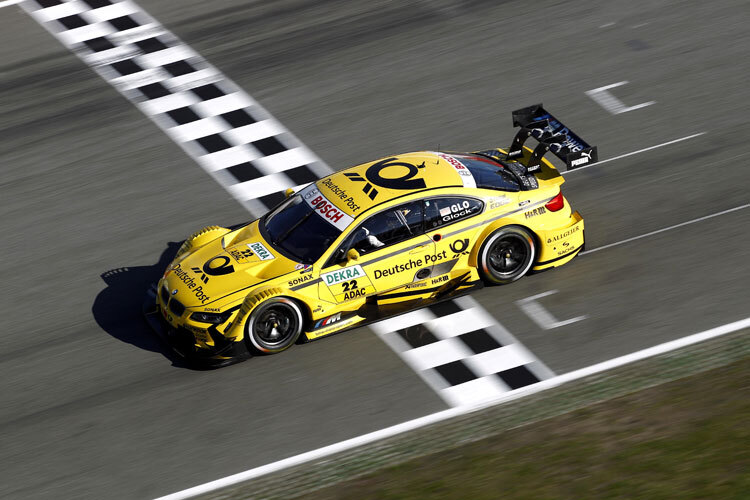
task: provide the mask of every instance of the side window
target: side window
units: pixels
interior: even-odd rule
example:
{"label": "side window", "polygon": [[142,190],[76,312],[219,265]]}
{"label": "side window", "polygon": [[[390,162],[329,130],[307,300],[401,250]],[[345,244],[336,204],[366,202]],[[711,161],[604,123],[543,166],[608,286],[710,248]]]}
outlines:
{"label": "side window", "polygon": [[430,231],[439,227],[447,225],[473,216],[481,212],[483,205],[481,201],[471,198],[442,197],[425,200],[425,219],[426,231]]}
{"label": "side window", "polygon": [[403,205],[394,209],[387,210],[374,215],[363,221],[344,245],[347,249],[354,248],[361,256],[383,247],[398,243],[423,233],[423,219],[422,202],[418,201]]}

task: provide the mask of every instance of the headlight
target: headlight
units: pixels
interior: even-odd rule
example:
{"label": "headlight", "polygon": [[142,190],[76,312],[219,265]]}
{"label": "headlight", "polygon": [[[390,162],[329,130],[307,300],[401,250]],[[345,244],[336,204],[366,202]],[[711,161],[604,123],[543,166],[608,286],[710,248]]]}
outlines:
{"label": "headlight", "polygon": [[175,256],[175,260],[176,259],[188,251],[192,247],[192,243],[190,238],[186,239],[188,240],[185,240],[179,249]]}
{"label": "headlight", "polygon": [[195,312],[191,314],[190,319],[198,322],[215,324],[219,324],[224,323],[228,319],[231,314],[230,312],[220,313],[199,312]]}

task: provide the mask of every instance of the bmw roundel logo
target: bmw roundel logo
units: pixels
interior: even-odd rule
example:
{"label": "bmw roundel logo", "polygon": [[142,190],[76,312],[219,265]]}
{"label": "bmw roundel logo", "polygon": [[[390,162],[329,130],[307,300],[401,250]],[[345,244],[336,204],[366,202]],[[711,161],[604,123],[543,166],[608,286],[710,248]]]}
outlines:
{"label": "bmw roundel logo", "polygon": [[178,293],[178,289],[173,289],[175,290],[172,290],[171,294],[174,295],[176,295]]}

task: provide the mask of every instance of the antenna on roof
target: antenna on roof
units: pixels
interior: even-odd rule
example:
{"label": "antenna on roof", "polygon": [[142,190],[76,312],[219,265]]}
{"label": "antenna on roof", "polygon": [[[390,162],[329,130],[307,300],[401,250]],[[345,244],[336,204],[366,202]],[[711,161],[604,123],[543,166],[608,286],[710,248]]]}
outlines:
{"label": "antenna on roof", "polygon": [[[438,153],[440,153],[440,143],[438,143],[437,150]],[[436,164],[439,164],[439,155],[436,160]]]}

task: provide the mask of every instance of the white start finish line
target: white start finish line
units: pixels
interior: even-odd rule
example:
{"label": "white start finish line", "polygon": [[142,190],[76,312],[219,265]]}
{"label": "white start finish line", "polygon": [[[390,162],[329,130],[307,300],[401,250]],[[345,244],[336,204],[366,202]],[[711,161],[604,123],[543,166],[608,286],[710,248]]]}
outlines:
{"label": "white start finish line", "polygon": [[300,187],[332,173],[331,169],[256,101],[205,59],[130,0],[25,0],[20,4],[25,11],[146,115],[254,216],[259,217],[283,199],[285,189]]}

